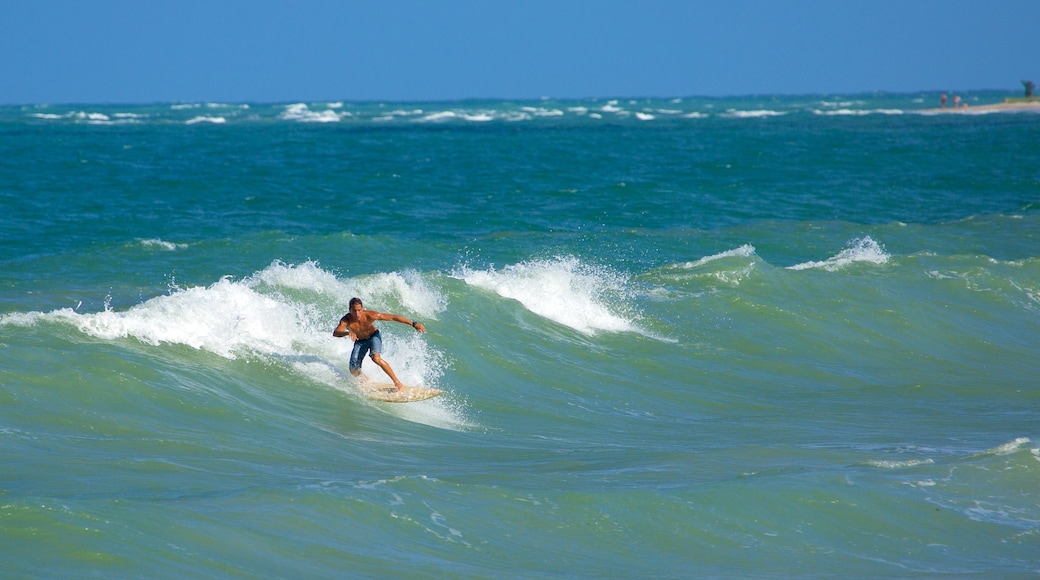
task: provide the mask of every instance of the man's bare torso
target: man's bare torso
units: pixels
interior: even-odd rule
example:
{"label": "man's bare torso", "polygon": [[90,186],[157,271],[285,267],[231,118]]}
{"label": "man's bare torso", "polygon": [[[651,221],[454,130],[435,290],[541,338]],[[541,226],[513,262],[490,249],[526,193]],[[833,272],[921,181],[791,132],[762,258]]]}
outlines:
{"label": "man's bare torso", "polygon": [[373,323],[374,319],[368,311],[362,311],[356,315],[352,312],[344,316],[342,321],[346,322],[347,327],[354,335],[356,340],[364,340],[369,338],[379,330]]}

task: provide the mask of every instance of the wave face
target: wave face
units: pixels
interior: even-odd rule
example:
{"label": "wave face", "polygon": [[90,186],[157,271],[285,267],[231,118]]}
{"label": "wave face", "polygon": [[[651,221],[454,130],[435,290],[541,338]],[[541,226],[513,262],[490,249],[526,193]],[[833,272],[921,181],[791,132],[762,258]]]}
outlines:
{"label": "wave face", "polygon": [[[907,96],[369,104],[0,107],[0,436],[0,574],[12,577],[296,577],[377,576],[567,577],[1029,574],[1037,569],[1040,385],[1040,256],[1036,142],[1040,117],[1031,115],[937,116],[891,114]],[[428,333],[383,321],[384,355],[404,382],[446,390],[441,398],[401,405],[368,402],[347,371],[351,343],[330,335],[354,295],[371,308],[424,322]]]}

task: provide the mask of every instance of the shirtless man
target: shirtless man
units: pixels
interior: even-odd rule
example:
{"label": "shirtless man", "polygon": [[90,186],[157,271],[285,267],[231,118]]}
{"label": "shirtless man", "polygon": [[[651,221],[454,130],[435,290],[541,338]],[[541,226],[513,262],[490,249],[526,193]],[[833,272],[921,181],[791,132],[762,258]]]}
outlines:
{"label": "shirtless man", "polygon": [[371,351],[370,358],[390,377],[398,391],[402,389],[403,385],[398,379],[389,364],[381,358],[382,343],[379,331],[373,323],[378,320],[394,321],[410,325],[422,334],[426,331],[423,324],[416,321],[411,321],[399,315],[383,313],[364,309],[361,298],[354,297],[349,301],[349,312],[343,316],[333,333],[334,338],[348,336],[354,341],[354,345],[349,364],[350,372],[355,376],[364,377],[361,371],[361,366],[365,355]]}

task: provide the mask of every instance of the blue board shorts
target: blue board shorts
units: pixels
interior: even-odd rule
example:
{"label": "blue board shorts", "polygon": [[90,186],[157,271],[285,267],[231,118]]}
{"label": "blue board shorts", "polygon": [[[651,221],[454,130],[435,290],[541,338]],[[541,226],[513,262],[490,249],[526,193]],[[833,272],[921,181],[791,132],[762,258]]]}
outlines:
{"label": "blue board shorts", "polygon": [[381,354],[382,350],[382,343],[380,333],[377,329],[375,333],[366,339],[355,341],[350,359],[349,367],[351,371],[360,370],[364,358],[370,351],[374,354]]}

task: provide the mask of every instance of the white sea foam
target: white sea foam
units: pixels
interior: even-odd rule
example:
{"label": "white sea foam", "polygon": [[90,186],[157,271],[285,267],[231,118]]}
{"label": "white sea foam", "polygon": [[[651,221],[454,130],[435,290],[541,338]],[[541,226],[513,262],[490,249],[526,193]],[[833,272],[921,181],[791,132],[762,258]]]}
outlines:
{"label": "white sea foam", "polygon": [[492,269],[478,271],[462,268],[453,274],[470,285],[491,291],[503,297],[518,301],[527,309],[538,315],[590,335],[598,331],[621,332],[642,332],[624,307],[627,290],[627,278],[606,268],[586,265],[572,255],[509,265],[500,270]]}
{"label": "white sea foam", "polygon": [[47,117],[50,118],[69,118],[78,121],[84,121],[89,124],[104,125],[114,124],[110,116],[102,113],[80,111],[76,111],[60,117]]}
{"label": "white sea foam", "polygon": [[471,122],[490,122],[496,119],[495,113],[491,111],[479,111],[475,112],[459,111],[441,111],[424,116],[418,120],[422,122],[442,122],[446,121],[459,120]]}
{"label": "white sea foam", "polygon": [[753,110],[743,111],[731,109],[724,114],[724,116],[735,118],[761,118],[786,115],[786,112],[771,110]]}
{"label": "white sea foam", "polygon": [[188,245],[183,243],[179,244],[165,241],[157,238],[152,239],[147,239],[139,241],[141,245],[147,247],[156,247],[165,250],[174,251],[180,249],[184,249],[188,247]]}
{"label": "white sea foam", "polygon": [[756,254],[755,247],[749,244],[745,244],[737,248],[701,258],[693,262],[688,262],[675,265],[674,267],[689,269],[696,268],[717,260],[732,257],[750,257]]}
{"label": "white sea foam", "polygon": [[468,113],[459,114],[461,118],[467,121],[474,122],[487,122],[495,120],[495,116],[489,112]]}
{"label": "white sea foam", "polygon": [[862,105],[866,103],[863,101],[820,101],[819,104],[824,107],[837,108],[846,108],[851,107],[857,105]]}
{"label": "white sea foam", "polygon": [[902,115],[905,111],[898,109],[846,109],[824,110],[815,109],[812,112],[817,115],[828,116],[863,116],[876,114],[889,115]]}
{"label": "white sea foam", "polygon": [[336,297],[345,304],[353,296],[364,297],[366,306],[377,309],[385,309],[387,304],[400,304],[405,306],[408,310],[424,317],[433,318],[447,308],[447,299],[415,271],[381,273],[344,280],[321,268],[318,263],[310,261],[297,265],[288,265],[277,260],[265,269],[252,275],[244,282],[253,287],[268,287],[283,291],[304,290],[320,295]]}
{"label": "white sea foam", "polygon": [[564,112],[558,109],[550,109],[539,107],[521,107],[521,110],[534,116],[539,117],[559,117],[564,115]]}
{"label": "white sea foam", "polygon": [[424,111],[421,109],[406,110],[400,109],[389,111],[388,116],[415,116],[422,115]]}
{"label": "white sea foam", "polygon": [[1026,447],[1029,442],[1030,444],[1030,439],[1025,437],[1020,437],[989,450],[985,453],[996,455],[1006,455],[1014,453]]}
{"label": "white sea foam", "polygon": [[50,120],[60,120],[67,119],[75,121],[80,121],[95,125],[107,125],[140,123],[143,119],[147,119],[148,115],[129,113],[114,113],[110,115],[102,113],[81,111],[73,111],[65,114],[43,113],[34,113],[29,116],[36,118]]}
{"label": "white sea foam", "polygon": [[306,103],[298,103],[296,104],[288,105],[285,110],[281,113],[280,118],[287,120],[302,122],[327,123],[340,121],[340,115],[330,109],[323,111],[311,111]]}
{"label": "white sea foam", "polygon": [[452,120],[458,118],[458,114],[453,111],[440,111],[428,114],[419,119],[419,121],[426,122],[435,122]]}
{"label": "white sea foam", "polygon": [[202,123],[221,124],[226,123],[226,118],[217,116],[197,116],[185,122],[189,125]]}
{"label": "white sea foam", "polygon": [[855,263],[885,264],[890,258],[884,247],[868,236],[851,241],[849,246],[838,254],[826,260],[808,262],[787,267],[792,270],[821,269],[828,271],[836,271]]}
{"label": "white sea foam", "polygon": [[868,461],[867,463],[872,466],[884,469],[896,469],[914,467],[922,465],[927,465],[934,464],[934,460],[929,458],[924,459],[892,460],[882,460]]}

